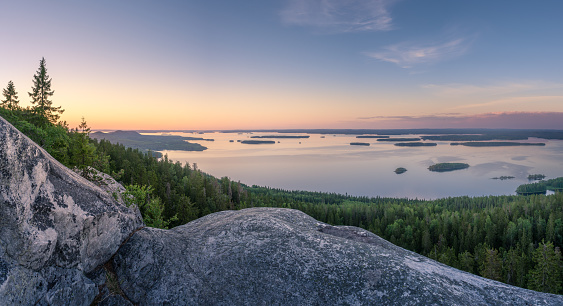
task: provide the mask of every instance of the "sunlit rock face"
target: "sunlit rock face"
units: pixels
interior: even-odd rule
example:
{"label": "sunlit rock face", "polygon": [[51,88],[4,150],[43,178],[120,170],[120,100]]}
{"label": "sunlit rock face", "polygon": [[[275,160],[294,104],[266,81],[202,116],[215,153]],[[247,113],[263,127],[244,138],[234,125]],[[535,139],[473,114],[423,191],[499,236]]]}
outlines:
{"label": "sunlit rock face", "polygon": [[111,195],[62,165],[42,149],[0,117],[0,305],[8,305],[13,303],[32,304],[40,300],[51,305],[70,294],[79,297],[87,306],[99,291],[93,282],[89,280],[83,275],[109,260],[124,240],[136,229],[143,225],[139,212],[126,207],[116,202]]}
{"label": "sunlit rock face", "polygon": [[176,305],[331,305],[335,304],[356,305],[497,305],[501,304],[518,305],[563,305],[563,296],[544,294],[485,279],[447,266],[396,246],[363,229],[344,226],[332,226],[319,222],[297,210],[268,208],[251,208],[238,211],[227,211],[215,213],[167,231],[150,228],[145,228],[137,232],[120,248],[113,261],[122,288],[131,301],[143,305],[171,304]]}

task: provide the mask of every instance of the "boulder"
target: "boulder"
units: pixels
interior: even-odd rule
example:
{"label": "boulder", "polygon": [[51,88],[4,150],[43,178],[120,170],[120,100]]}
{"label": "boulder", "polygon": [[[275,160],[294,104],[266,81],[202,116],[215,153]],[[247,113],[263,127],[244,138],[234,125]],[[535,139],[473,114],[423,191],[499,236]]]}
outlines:
{"label": "boulder", "polygon": [[427,305],[497,305],[502,304],[563,305],[563,296],[547,294],[519,288],[479,277],[447,266],[396,246],[363,229],[346,226],[332,226],[319,222],[300,211],[274,208],[251,208],[238,211],[225,211],[212,214],[170,230],[144,228],[138,231],[122,246],[114,257],[113,264],[123,291],[134,304],[147,305],[279,305],[323,305],[327,304],[366,305]]}
{"label": "boulder", "polygon": [[97,287],[84,275],[110,259],[125,239],[136,229],[144,225],[138,209],[126,207],[117,203],[111,195],[56,161],[45,151],[3,119],[0,117],[0,305],[32,304],[38,301],[42,304],[58,304],[61,300],[73,301],[72,296],[82,299],[87,306],[98,293]]}

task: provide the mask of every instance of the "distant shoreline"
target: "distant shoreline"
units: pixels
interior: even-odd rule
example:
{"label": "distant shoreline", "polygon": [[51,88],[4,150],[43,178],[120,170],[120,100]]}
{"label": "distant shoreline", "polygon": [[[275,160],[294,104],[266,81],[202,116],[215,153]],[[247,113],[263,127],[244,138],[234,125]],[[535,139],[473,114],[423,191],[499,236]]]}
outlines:
{"label": "distant shoreline", "polygon": [[[461,129],[456,128],[446,129],[253,129],[230,129],[225,130],[219,129],[185,130],[173,130],[169,129],[155,130],[134,130],[140,133],[155,133],[172,132],[195,133],[212,133],[216,132],[223,133],[275,133],[286,134],[290,133],[313,134],[363,135],[368,136],[383,135],[387,136],[394,135],[426,135],[420,137],[424,140],[447,141],[468,141],[513,140],[525,140],[531,137],[546,139],[563,140],[563,129],[492,129],[470,128]],[[92,131],[115,131],[115,129],[95,129]],[[371,138],[369,137],[360,137],[363,138]]]}

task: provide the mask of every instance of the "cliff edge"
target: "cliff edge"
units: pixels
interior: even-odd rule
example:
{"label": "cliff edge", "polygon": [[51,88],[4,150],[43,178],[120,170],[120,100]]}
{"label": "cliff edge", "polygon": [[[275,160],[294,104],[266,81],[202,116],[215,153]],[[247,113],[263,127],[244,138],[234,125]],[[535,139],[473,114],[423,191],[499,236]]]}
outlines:
{"label": "cliff edge", "polygon": [[143,225],[139,212],[119,204],[106,192],[59,163],[46,152],[2,118],[0,118],[0,305],[25,304],[64,304],[89,305],[98,293],[98,285],[84,275],[109,260],[126,238],[136,229]]}

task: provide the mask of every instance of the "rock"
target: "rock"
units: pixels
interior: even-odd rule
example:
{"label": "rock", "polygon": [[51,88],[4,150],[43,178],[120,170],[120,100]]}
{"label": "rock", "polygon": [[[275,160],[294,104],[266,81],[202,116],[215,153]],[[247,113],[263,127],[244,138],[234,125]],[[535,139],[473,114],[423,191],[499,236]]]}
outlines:
{"label": "rock", "polygon": [[396,246],[363,229],[345,226],[332,226],[319,222],[299,211],[287,209],[263,208],[251,208],[238,211],[225,211],[212,214],[170,230],[146,228],[136,232],[120,249],[113,259],[113,264],[123,291],[134,304],[147,305],[169,304],[174,305],[267,305],[271,304],[300,305],[346,304],[355,305],[403,304],[408,305],[463,305],[502,304],[563,305],[563,296],[535,292],[479,277],[447,266]]}
{"label": "rock", "polygon": [[109,260],[129,234],[144,224],[138,211],[118,204],[111,195],[62,165],[2,118],[0,118],[0,304],[32,304],[38,301],[42,304],[56,304],[60,301],[73,302],[72,295],[84,300],[84,304],[90,304],[93,291],[97,295],[97,287],[83,275]]}
{"label": "rock", "polygon": [[[121,205],[126,205],[123,199],[123,194],[126,190],[123,185],[119,183],[110,175],[97,170],[97,169],[88,166],[87,171],[89,174],[89,178],[86,178],[93,183],[101,189],[110,195]],[[81,176],[81,170],[77,168],[73,169],[73,171]]]}

